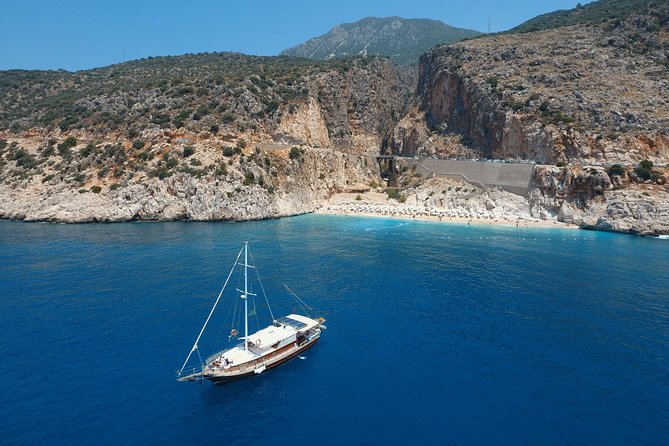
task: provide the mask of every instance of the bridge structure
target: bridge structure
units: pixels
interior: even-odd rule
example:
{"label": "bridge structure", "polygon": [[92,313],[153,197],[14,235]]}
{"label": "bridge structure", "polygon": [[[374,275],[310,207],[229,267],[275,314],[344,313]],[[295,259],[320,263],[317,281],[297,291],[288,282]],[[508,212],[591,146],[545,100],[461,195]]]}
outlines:
{"label": "bridge structure", "polygon": [[382,177],[383,177],[385,173],[388,177],[388,187],[393,188],[397,188],[397,178],[396,159],[399,157],[392,155],[376,155],[375,157],[379,167]]}

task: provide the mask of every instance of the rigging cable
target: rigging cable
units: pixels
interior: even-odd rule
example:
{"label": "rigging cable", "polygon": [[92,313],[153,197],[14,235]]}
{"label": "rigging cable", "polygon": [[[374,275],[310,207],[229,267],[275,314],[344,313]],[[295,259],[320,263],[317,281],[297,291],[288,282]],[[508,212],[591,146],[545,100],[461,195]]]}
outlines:
{"label": "rigging cable", "polygon": [[307,315],[307,316],[311,318],[310,314],[307,310],[307,308],[311,310],[313,309],[310,307],[295,294],[284,282],[284,287],[294,296],[296,301],[300,307]]}
{"label": "rigging cable", "polygon": [[[255,269],[262,292],[267,305],[272,319],[272,322],[274,322],[275,318],[273,314],[272,309],[270,305],[259,275],[257,268],[253,268]],[[251,252],[249,248],[249,253],[254,266],[256,265],[255,261]]]}
{"label": "rigging cable", "polygon": [[[219,301],[223,293],[236,266],[243,251],[243,247],[239,253],[231,270],[210,312],[193,346],[180,370],[179,375],[183,372],[183,370],[188,362],[194,351],[198,350],[198,343]],[[198,355],[199,357],[199,350]]]}

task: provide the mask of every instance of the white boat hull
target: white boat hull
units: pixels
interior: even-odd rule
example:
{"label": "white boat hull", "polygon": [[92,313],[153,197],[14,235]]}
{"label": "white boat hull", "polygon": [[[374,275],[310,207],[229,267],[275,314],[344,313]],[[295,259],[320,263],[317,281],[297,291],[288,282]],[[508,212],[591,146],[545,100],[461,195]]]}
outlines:
{"label": "white boat hull", "polygon": [[193,381],[202,379],[206,379],[218,384],[230,382],[237,380],[254,376],[276,367],[293,359],[316,344],[320,338],[320,332],[319,335],[299,346],[295,342],[282,348],[249,362],[225,369],[215,369],[207,366],[201,371],[179,378],[179,381]]}

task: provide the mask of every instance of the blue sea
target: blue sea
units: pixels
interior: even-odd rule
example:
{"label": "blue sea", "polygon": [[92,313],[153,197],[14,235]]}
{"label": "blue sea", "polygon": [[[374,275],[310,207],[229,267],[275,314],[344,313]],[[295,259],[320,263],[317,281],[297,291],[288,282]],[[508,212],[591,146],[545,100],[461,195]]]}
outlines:
{"label": "blue sea", "polygon": [[[68,225],[0,222],[0,444],[325,444],[424,444],[657,445],[669,443],[669,241],[577,230],[455,225],[424,222],[313,215],[268,221],[240,223],[147,223]],[[328,320],[320,344],[290,363],[247,380],[221,386],[177,382],[175,372],[182,365],[245,239],[249,241],[265,289],[272,299],[285,299],[284,283]]]}

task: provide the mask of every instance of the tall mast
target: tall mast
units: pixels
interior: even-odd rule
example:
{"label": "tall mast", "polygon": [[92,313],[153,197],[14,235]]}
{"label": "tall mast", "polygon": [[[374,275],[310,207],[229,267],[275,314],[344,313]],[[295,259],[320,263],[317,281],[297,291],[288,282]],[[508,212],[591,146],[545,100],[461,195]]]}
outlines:
{"label": "tall mast", "polygon": [[245,351],[248,351],[248,270],[248,241],[244,241],[244,283],[245,317]]}

